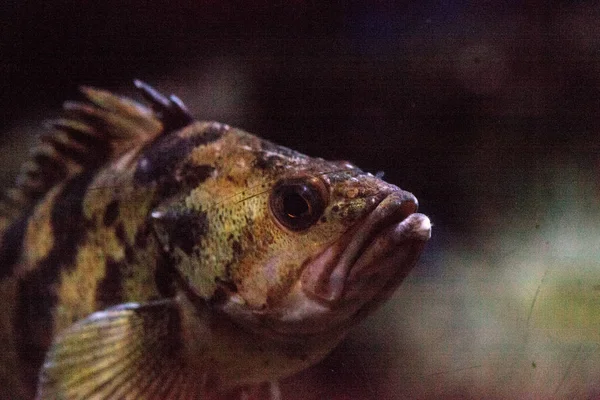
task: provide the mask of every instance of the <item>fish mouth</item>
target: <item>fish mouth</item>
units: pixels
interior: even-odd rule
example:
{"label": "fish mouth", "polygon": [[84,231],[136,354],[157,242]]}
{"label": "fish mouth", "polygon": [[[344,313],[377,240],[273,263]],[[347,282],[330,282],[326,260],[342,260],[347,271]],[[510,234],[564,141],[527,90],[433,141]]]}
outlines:
{"label": "fish mouth", "polygon": [[431,223],[425,215],[417,213],[417,200],[411,193],[397,190],[381,194],[372,203],[372,208],[363,219],[348,229],[343,235],[305,263],[300,277],[285,298],[271,310],[244,310],[229,300],[224,308],[225,312],[255,331],[285,340],[293,338],[327,334],[343,336],[344,332],[389,297],[415,265],[425,244],[431,235]]}
{"label": "fish mouth", "polygon": [[410,193],[398,190],[383,198],[358,226],[349,229],[342,237],[316,257],[308,262],[301,276],[302,289],[306,296],[326,306],[339,308],[341,304],[355,311],[373,299],[381,296],[382,291],[390,292],[397,286],[413,267],[431,233],[431,223],[425,215],[416,213],[418,205],[416,198]]}

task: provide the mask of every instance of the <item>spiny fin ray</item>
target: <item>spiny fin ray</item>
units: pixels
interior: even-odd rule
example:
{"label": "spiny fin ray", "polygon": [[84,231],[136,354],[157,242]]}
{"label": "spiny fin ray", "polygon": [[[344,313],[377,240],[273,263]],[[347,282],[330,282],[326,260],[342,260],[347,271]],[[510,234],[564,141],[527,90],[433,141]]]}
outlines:
{"label": "spiny fin ray", "polygon": [[168,99],[155,89],[143,81],[138,80],[134,80],[134,85],[140,90],[142,94],[151,104],[153,108],[159,115],[165,129],[170,131],[180,129],[190,124],[194,119],[182,101],[176,95],[170,95]]}
{"label": "spiny fin ray", "polygon": [[48,132],[40,136],[39,144],[31,151],[29,159],[23,166],[14,186],[0,201],[0,232],[53,187],[70,178],[87,170],[94,169],[116,158],[133,149],[142,147],[162,134],[166,134],[189,124],[193,119],[181,101],[174,96],[166,98],[148,85],[136,80],[135,85],[150,102],[153,109],[144,106],[130,99],[118,96],[108,91],[83,86],[81,90],[89,102],[64,102],[64,117],[47,123]]}

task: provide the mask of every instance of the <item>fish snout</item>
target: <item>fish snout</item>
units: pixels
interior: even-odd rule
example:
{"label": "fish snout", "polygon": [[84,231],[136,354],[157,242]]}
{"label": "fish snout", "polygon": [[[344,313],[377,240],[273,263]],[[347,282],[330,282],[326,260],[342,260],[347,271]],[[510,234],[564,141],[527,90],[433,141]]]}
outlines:
{"label": "fish snout", "polygon": [[[396,188],[380,196],[374,209],[360,222],[343,235],[340,239],[309,264],[302,276],[303,289],[310,297],[325,303],[334,303],[347,299],[346,292],[355,292],[352,288],[359,277],[376,277],[376,286],[382,287],[398,269],[405,270],[407,262],[412,267],[416,261],[414,248],[423,248],[417,242],[424,242],[429,239],[431,226],[427,217],[416,213],[419,203],[413,194]],[[391,265],[387,262],[390,257],[395,258],[399,265]],[[406,258],[400,255],[413,255]],[[416,257],[421,251],[417,251]],[[358,286],[364,285],[359,282]]]}

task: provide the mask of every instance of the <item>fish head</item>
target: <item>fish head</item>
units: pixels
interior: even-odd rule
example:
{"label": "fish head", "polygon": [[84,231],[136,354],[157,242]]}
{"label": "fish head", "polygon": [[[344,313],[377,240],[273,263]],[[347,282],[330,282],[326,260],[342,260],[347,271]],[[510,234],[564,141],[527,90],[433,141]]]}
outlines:
{"label": "fish head", "polygon": [[427,217],[417,213],[417,199],[412,194],[382,180],[348,162],[333,162],[306,156],[232,128],[216,142],[195,148],[177,170],[193,170],[204,164],[210,172],[202,182],[183,191],[159,206],[152,214],[159,239],[171,256],[176,270],[184,279],[191,293],[217,308],[237,322],[256,330],[263,330],[282,335],[307,335],[334,330],[345,330],[390,295],[415,264],[430,234],[431,226]]}

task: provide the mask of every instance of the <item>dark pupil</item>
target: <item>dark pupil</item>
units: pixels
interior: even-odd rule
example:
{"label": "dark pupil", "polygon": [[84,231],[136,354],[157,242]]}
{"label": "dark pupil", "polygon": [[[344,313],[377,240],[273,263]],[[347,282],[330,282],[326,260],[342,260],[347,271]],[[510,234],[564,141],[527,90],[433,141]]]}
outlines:
{"label": "dark pupil", "polygon": [[288,216],[292,218],[296,218],[301,216],[309,211],[309,207],[306,200],[298,193],[289,193],[284,196],[283,201],[283,210]]}

